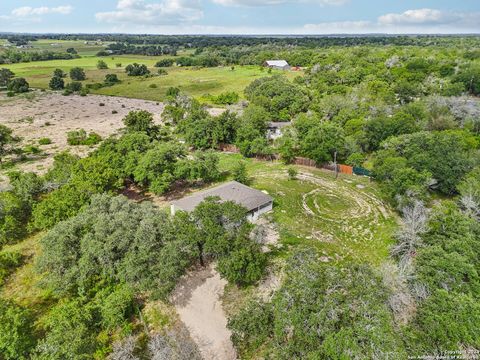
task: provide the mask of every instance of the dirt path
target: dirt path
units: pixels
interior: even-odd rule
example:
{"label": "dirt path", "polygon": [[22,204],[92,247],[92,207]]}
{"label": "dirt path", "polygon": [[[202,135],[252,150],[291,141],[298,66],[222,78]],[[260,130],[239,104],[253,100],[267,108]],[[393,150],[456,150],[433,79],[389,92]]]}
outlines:
{"label": "dirt path", "polygon": [[181,319],[190,331],[191,336],[197,344],[204,359],[207,360],[232,360],[236,359],[235,351],[230,339],[231,334],[227,327],[227,319],[220,300],[227,282],[221,278],[212,265],[208,267],[194,271],[188,274],[181,279],[172,297],[172,301]]}

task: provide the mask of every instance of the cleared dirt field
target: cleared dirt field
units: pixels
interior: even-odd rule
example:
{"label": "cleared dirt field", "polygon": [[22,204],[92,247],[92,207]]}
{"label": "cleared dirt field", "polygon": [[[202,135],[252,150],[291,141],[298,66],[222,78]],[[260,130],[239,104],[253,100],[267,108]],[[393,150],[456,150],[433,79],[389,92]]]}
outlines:
{"label": "cleared dirt field", "polygon": [[[21,137],[23,146],[31,144],[37,146],[45,153],[41,157],[17,165],[20,169],[42,173],[51,165],[55,154],[66,149],[83,157],[93,148],[86,146],[71,146],[67,144],[67,132],[83,128],[88,132],[93,131],[105,138],[115,133],[123,126],[122,119],[131,110],[146,110],[154,114],[155,120],[158,124],[161,120],[160,116],[163,110],[163,104],[151,101],[126,98],[95,95],[81,96],[76,95],[66,96],[52,92],[33,92],[27,97],[17,97],[13,99],[0,98],[0,123],[14,130],[14,134]],[[38,140],[42,138],[49,138],[53,142],[49,145],[39,145]]]}

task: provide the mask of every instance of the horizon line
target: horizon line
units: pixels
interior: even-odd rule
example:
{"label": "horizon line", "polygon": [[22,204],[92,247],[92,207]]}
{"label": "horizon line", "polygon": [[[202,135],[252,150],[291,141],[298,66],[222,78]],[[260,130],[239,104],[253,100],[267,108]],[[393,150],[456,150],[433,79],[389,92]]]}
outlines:
{"label": "horizon line", "polygon": [[289,33],[254,33],[250,34],[240,33],[139,33],[117,32],[22,32],[0,31],[0,34],[19,35],[130,35],[134,36],[139,35],[162,36],[272,36],[311,37],[315,36],[319,37],[326,36],[403,36],[480,36],[480,32],[452,33],[388,33],[376,32],[354,33],[327,33],[323,34],[307,33],[303,34]]}

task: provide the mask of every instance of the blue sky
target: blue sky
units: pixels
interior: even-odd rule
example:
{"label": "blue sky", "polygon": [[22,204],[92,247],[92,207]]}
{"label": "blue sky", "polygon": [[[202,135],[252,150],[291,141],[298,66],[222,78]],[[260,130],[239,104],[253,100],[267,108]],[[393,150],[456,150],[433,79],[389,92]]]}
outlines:
{"label": "blue sky", "polygon": [[85,0],[81,1],[61,0],[0,0],[0,31],[25,32],[80,32],[85,33],[106,32],[186,34],[299,34],[379,33],[480,33],[480,0],[459,0],[455,1],[437,0],[414,1],[410,0],[273,0]]}

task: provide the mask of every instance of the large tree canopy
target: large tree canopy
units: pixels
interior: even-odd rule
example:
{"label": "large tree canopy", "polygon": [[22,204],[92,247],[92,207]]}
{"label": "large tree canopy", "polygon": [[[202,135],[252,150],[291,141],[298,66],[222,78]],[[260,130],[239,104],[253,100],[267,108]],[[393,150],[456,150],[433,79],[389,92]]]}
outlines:
{"label": "large tree canopy", "polygon": [[106,195],[98,195],[93,198],[89,207],[77,215],[55,226],[42,240],[43,251],[38,263],[39,269],[45,273],[48,284],[58,293],[88,291],[98,280],[115,283],[127,283],[137,290],[150,291],[157,295],[164,295],[172,289],[176,280],[184,271],[194,253],[193,249],[181,239],[177,239],[175,225],[167,215],[157,211],[148,203],[138,205],[122,197],[110,197]]}
{"label": "large tree canopy", "polygon": [[303,89],[297,85],[293,84],[283,77],[279,76],[272,76],[258,79],[252,82],[245,90],[246,98],[254,104],[264,107],[269,113],[272,121],[289,121],[295,115],[306,110],[308,103],[308,97]]}

